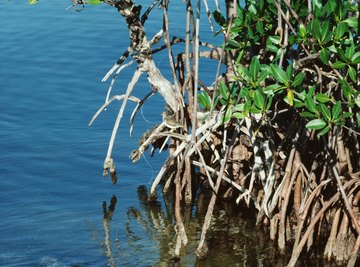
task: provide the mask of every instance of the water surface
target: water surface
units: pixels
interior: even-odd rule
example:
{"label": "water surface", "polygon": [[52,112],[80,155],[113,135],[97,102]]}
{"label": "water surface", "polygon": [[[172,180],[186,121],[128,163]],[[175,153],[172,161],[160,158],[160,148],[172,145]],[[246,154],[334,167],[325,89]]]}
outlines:
{"label": "water surface", "polygon": [[[136,122],[133,137],[129,137],[128,126],[129,108],[122,124],[115,148],[114,157],[118,172],[119,182],[114,187],[109,179],[102,177],[102,166],[113,124],[120,103],[115,103],[90,127],[86,126],[92,116],[104,101],[108,84],[99,82],[128,45],[127,29],[121,17],[111,8],[105,6],[87,7],[82,12],[64,11],[70,2],[62,0],[42,1],[34,6],[27,5],[27,1],[0,0],[0,31],[0,202],[0,266],[167,266],[171,261],[174,244],[174,219],[171,212],[171,203],[162,202],[150,204],[145,201],[147,190],[165,158],[166,153],[146,161],[142,159],[134,166],[128,158],[129,152],[137,146],[137,140],[142,132],[160,122],[163,103],[160,97],[155,96],[144,107]],[[194,255],[205,211],[204,206],[196,204],[185,211],[184,217],[190,233],[190,244],[183,252],[181,266],[266,266],[263,262],[269,253],[265,237],[257,234],[252,220],[243,220],[247,215],[238,211],[232,217],[226,208],[220,207],[217,211],[220,215],[209,235],[210,258],[204,262],[196,262]],[[114,88],[114,95],[123,93],[134,70],[134,66],[122,73]],[[155,11],[146,26],[151,37],[161,29],[161,11]],[[172,9],[171,18],[178,17],[170,26],[177,31],[183,30],[184,24],[178,15],[184,7],[180,0]],[[167,77],[171,78],[166,51],[156,56],[159,66]],[[135,95],[142,98],[150,89],[144,76],[136,86]],[[216,63],[200,70],[201,79],[211,81],[214,77],[213,70]],[[204,35],[211,36],[208,27]],[[203,17],[202,23],[207,23]]]}

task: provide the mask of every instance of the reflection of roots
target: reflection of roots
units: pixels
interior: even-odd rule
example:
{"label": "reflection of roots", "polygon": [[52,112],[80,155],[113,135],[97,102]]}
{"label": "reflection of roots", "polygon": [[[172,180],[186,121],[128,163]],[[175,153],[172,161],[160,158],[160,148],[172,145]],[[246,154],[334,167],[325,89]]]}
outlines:
{"label": "reflection of roots", "polygon": [[116,196],[114,194],[110,200],[110,204],[108,209],[107,206],[106,201],[103,202],[103,225],[105,234],[105,238],[106,254],[109,259],[109,265],[113,267],[114,266],[116,266],[113,256],[111,246],[109,223],[112,219],[112,217],[114,213],[117,200]]}

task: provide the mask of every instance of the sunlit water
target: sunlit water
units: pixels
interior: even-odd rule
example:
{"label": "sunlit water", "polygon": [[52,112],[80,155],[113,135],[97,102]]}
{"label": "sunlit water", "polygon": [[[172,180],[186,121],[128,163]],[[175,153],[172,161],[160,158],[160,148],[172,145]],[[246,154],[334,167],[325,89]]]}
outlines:
{"label": "sunlit water", "polygon": [[[135,123],[133,137],[129,137],[128,119],[134,105],[130,104],[117,139],[114,156],[119,180],[116,185],[112,185],[110,179],[102,177],[102,166],[116,113],[120,103],[114,103],[91,127],[87,126],[92,116],[104,101],[108,84],[100,83],[103,76],[122,53],[128,45],[128,31],[120,15],[114,10],[106,6],[88,7],[81,12],[64,11],[71,1],[60,0],[42,1],[34,6],[28,6],[26,1],[0,0],[0,181],[0,266],[166,266],[170,264],[175,244],[174,219],[170,210],[172,205],[165,202],[150,204],[146,202],[146,192],[167,154],[148,157],[148,163],[143,159],[134,166],[128,158],[129,152],[137,146],[137,141],[143,131],[160,122],[163,103],[160,97],[155,96],[144,106]],[[197,263],[194,254],[199,236],[202,221],[206,211],[199,199],[195,205],[184,212],[184,218],[189,234],[189,246],[182,251],[181,266],[266,266],[274,265],[268,261],[270,245],[266,238],[254,225],[253,220],[242,220],[247,216],[238,211],[233,215],[225,206],[217,211],[217,219],[208,235],[209,260]],[[182,1],[178,1],[171,12],[172,28],[182,34],[184,25],[179,15],[184,6]],[[161,29],[161,11],[154,11],[146,25],[150,38]],[[123,72],[115,85],[114,94],[123,94],[134,70],[134,66]],[[157,56],[157,63],[167,77],[171,78],[166,51]],[[135,95],[141,98],[151,89],[143,76],[135,88]],[[205,81],[214,80],[216,64],[201,69],[200,77]],[[204,15],[201,21],[205,26],[207,22]],[[104,210],[109,213],[104,221]],[[204,35],[210,36],[209,27]]]}

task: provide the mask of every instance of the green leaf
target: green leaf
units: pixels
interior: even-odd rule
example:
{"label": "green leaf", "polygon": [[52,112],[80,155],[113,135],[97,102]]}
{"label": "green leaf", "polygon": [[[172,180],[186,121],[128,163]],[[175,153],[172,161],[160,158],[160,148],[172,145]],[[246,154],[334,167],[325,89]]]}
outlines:
{"label": "green leaf", "polygon": [[224,17],[219,11],[215,10],[213,13],[214,20],[221,26],[225,26],[226,25],[226,21]]}
{"label": "green leaf", "polygon": [[241,104],[236,104],[238,105],[234,106],[233,110],[235,111],[239,111],[240,112],[244,111],[245,107],[245,104],[243,103],[239,103]]}
{"label": "green leaf", "polygon": [[231,118],[232,112],[232,108],[230,105],[227,109],[225,114],[223,118],[223,123],[225,124],[229,122]]}
{"label": "green leaf", "polygon": [[266,111],[267,110],[269,110],[271,108],[273,100],[273,97],[272,96],[268,96],[267,99]]}
{"label": "green leaf", "polygon": [[334,44],[328,47],[327,48],[330,52],[337,53],[337,50]]}
{"label": "green leaf", "polygon": [[293,73],[293,64],[289,64],[289,65],[286,70],[286,72],[287,80],[291,80]]}
{"label": "green leaf", "polygon": [[357,77],[356,71],[353,67],[349,66],[348,67],[348,74],[353,82],[356,83],[357,79],[356,75]]}
{"label": "green leaf", "polygon": [[28,0],[28,3],[31,5],[38,3],[39,0]]}
{"label": "green leaf", "polygon": [[328,43],[332,38],[333,34],[331,31],[328,31],[327,33],[322,40],[322,45],[324,45]]}
{"label": "green leaf", "polygon": [[327,94],[320,93],[318,94],[317,95],[316,93],[315,98],[318,102],[325,103],[329,102],[330,99],[329,98]]}
{"label": "green leaf", "polygon": [[230,40],[232,39],[228,40],[227,40],[226,44],[227,48],[229,45],[231,49],[239,48],[240,47],[240,43],[234,40]]}
{"label": "green leaf", "polygon": [[263,21],[259,20],[260,21],[257,21],[256,25],[256,29],[258,32],[258,34],[259,32],[262,36],[264,33]]}
{"label": "green leaf", "polygon": [[246,81],[250,82],[252,80],[252,76],[248,69],[246,67],[242,66],[241,65],[238,69],[238,71],[241,77],[245,79]]}
{"label": "green leaf", "polygon": [[256,81],[257,79],[258,74],[260,70],[260,63],[258,58],[257,57],[253,57],[253,58],[250,64],[249,69],[253,79],[253,81]]}
{"label": "green leaf", "polygon": [[242,112],[235,112],[231,115],[235,118],[238,119],[242,119],[246,117],[246,114]]}
{"label": "green leaf", "polygon": [[313,113],[317,113],[317,110],[316,105],[314,101],[311,97],[307,95],[306,99],[305,100],[305,104],[308,110]]}
{"label": "green leaf", "polygon": [[276,92],[284,88],[284,87],[278,84],[274,84],[267,86],[263,91],[263,93],[268,95],[272,95]]}
{"label": "green leaf", "polygon": [[328,37],[330,25],[329,21],[327,21],[322,25],[321,30],[321,43],[324,43],[322,44],[326,43],[326,39],[328,39]]}
{"label": "green leaf", "polygon": [[301,117],[308,118],[314,118],[318,117],[314,114],[306,111],[304,113],[303,111],[300,115]]}
{"label": "green leaf", "polygon": [[307,95],[311,97],[313,96],[316,88],[315,86],[311,86],[308,91]]}
{"label": "green leaf", "polygon": [[354,17],[350,17],[343,21],[343,22],[347,23],[350,27],[352,27],[356,29],[358,28],[358,18]]}
{"label": "green leaf", "polygon": [[223,100],[224,99],[226,101],[228,100],[229,96],[229,92],[227,87],[222,81],[220,84],[220,92]]}
{"label": "green leaf", "polygon": [[322,62],[326,65],[330,64],[329,63],[329,52],[326,48],[322,48],[320,54],[320,58]]}
{"label": "green leaf", "polygon": [[249,114],[251,107],[251,100],[247,100],[244,104],[244,112],[247,116]]}
{"label": "green leaf", "polygon": [[357,126],[360,127],[360,113],[358,113],[357,116]]}
{"label": "green leaf", "polygon": [[230,84],[230,89],[229,89],[231,97],[233,97],[238,94],[238,90],[239,88],[236,83],[232,82]]}
{"label": "green leaf", "polygon": [[255,106],[257,105],[252,105],[250,108],[250,112],[254,114],[258,114],[262,113],[262,110],[257,107]]}
{"label": "green leaf", "polygon": [[331,121],[331,113],[329,109],[323,104],[322,103],[319,105],[321,113],[324,115],[325,119],[329,122]]}
{"label": "green leaf", "polygon": [[358,52],[357,52],[352,56],[351,61],[353,64],[359,64],[360,62],[360,51]]}
{"label": "green leaf", "polygon": [[339,101],[337,101],[333,107],[332,110],[332,120],[335,121],[338,119],[341,112],[341,102]]}
{"label": "green leaf", "polygon": [[331,0],[329,1],[328,2],[328,3],[330,6],[332,12],[334,12],[336,9],[337,4],[337,0]]}
{"label": "green leaf", "polygon": [[86,0],[86,3],[96,5],[100,4],[103,0]]}
{"label": "green leaf", "polygon": [[353,96],[354,90],[350,85],[345,79],[339,79],[339,82],[341,86],[342,91],[345,97],[350,101],[352,100]]}
{"label": "green leaf", "polygon": [[324,128],[326,126],[326,122],[324,120],[320,119],[316,119],[312,120],[305,125],[306,128],[310,129],[314,129],[316,130]]}
{"label": "green leaf", "polygon": [[315,19],[312,24],[312,31],[314,38],[318,40],[319,41],[320,41],[321,35],[321,31],[320,33],[321,27],[321,25],[318,19]]}
{"label": "green leaf", "polygon": [[257,107],[258,108],[262,110],[264,109],[265,101],[264,95],[263,94],[260,90],[256,90],[254,96],[254,102]]}
{"label": "green leaf", "polygon": [[237,5],[236,12],[237,14],[237,18],[241,20],[241,22],[243,22],[244,16],[244,11],[242,7],[239,6],[241,5]]}
{"label": "green leaf", "polygon": [[245,99],[249,99],[251,98],[250,96],[249,89],[245,87],[242,87],[240,91],[240,92],[239,96],[242,97],[247,98]]}
{"label": "green leaf", "polygon": [[294,104],[294,95],[292,90],[288,90],[287,92],[287,96],[288,104],[291,106],[295,105]]}
{"label": "green leaf", "polygon": [[204,110],[210,110],[211,108],[211,100],[208,94],[207,93],[203,91],[204,92],[200,92],[199,96],[198,94],[198,99],[199,103],[203,106]]}
{"label": "green leaf", "polygon": [[277,46],[270,44],[269,43],[266,47],[267,50],[274,53],[278,53],[277,52],[279,48]]}
{"label": "green leaf", "polygon": [[296,75],[292,84],[292,86],[296,87],[296,86],[300,85],[303,81],[305,77],[305,74],[302,72],[301,72]]}
{"label": "green leaf", "polygon": [[248,8],[249,12],[253,13],[255,16],[257,13],[257,12],[256,8],[254,4],[250,4]]}
{"label": "green leaf", "polygon": [[339,120],[340,119],[342,120],[350,117],[354,114],[352,112],[346,112],[342,114],[339,116]]}
{"label": "green leaf", "polygon": [[339,56],[340,60],[340,61],[347,62],[347,59],[343,50],[339,48],[338,50],[337,48],[337,52]]}
{"label": "green leaf", "polygon": [[341,61],[337,61],[333,63],[332,66],[333,68],[338,69],[342,68],[346,66],[346,63],[345,63]]}
{"label": "green leaf", "polygon": [[258,79],[259,84],[260,83],[264,81],[268,75],[268,72],[265,70],[261,72],[259,78]]}
{"label": "green leaf", "polygon": [[353,40],[351,40],[351,44],[350,46],[346,48],[345,53],[346,60],[347,59],[351,59],[355,52],[355,46]]}
{"label": "green leaf", "polygon": [[274,60],[275,61],[277,61],[278,60],[285,49],[283,48],[279,48],[277,52],[276,53]]}
{"label": "green leaf", "polygon": [[270,67],[271,67],[271,71],[275,79],[279,82],[284,84],[284,83],[288,82],[288,80],[285,71],[281,69],[278,65],[271,64]]}
{"label": "green leaf", "polygon": [[340,22],[337,26],[335,32],[335,40],[340,40],[341,38],[348,29],[348,24],[344,22]]}
{"label": "green leaf", "polygon": [[279,45],[281,41],[280,38],[280,36],[275,36],[277,35],[273,36],[269,36],[269,38],[268,38],[271,42],[271,43]]}
{"label": "green leaf", "polygon": [[321,130],[318,134],[318,136],[320,136],[324,135],[329,132],[330,128],[330,125],[328,125],[328,126]]}
{"label": "green leaf", "polygon": [[294,98],[294,107],[297,108],[301,108],[305,106],[304,102],[296,98]]}
{"label": "green leaf", "polygon": [[306,35],[306,26],[305,28],[304,24],[301,23],[299,26],[299,33],[300,37],[304,38]]}

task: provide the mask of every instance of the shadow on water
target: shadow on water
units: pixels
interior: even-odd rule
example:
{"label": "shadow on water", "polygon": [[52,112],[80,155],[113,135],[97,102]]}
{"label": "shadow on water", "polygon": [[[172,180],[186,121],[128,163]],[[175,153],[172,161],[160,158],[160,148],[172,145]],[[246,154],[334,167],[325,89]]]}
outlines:
{"label": "shadow on water", "polygon": [[[122,242],[126,242],[126,249],[139,260],[125,264],[140,266],[197,266],[201,267],[210,266],[286,266],[286,259],[279,257],[274,246],[263,231],[255,226],[255,218],[238,206],[225,203],[217,205],[210,230],[207,235],[207,243],[209,250],[209,257],[204,261],[197,260],[194,252],[199,242],[202,225],[209,199],[208,195],[200,193],[193,206],[184,206],[182,215],[187,232],[189,241],[187,247],[183,248],[179,259],[173,257],[176,243],[175,219],[173,215],[173,202],[165,197],[163,202],[148,202],[148,193],[145,186],[139,186],[138,191],[138,202],[126,210],[126,221],[124,225],[126,236]],[[119,257],[123,254],[115,250],[121,249],[112,238],[116,239],[113,233],[119,225],[111,225],[117,201],[117,197],[112,195],[109,206],[105,200],[103,204],[103,225],[105,237],[102,250],[107,257],[108,266],[124,266],[124,262]]]}

